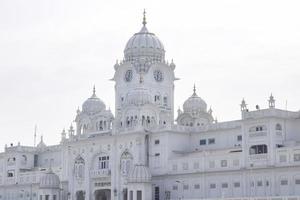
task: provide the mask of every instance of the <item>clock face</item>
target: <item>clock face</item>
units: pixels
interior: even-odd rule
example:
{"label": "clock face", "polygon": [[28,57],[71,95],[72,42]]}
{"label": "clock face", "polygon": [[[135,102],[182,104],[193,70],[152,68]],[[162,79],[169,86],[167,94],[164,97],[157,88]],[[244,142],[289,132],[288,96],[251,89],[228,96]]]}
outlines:
{"label": "clock face", "polygon": [[125,78],[124,76],[126,82],[130,82],[132,79],[133,75],[133,71],[131,70],[127,70],[125,74]]}
{"label": "clock face", "polygon": [[159,82],[163,81],[163,74],[160,70],[156,70],[153,72],[154,78],[157,82]]}

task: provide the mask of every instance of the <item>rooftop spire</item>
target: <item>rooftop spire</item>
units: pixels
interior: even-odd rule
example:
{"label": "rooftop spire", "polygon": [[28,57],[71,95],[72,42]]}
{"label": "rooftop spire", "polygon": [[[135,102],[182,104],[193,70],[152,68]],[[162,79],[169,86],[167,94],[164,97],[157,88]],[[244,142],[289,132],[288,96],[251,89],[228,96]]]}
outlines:
{"label": "rooftop spire", "polygon": [[196,87],[194,83],[193,91],[193,95],[196,95]]}
{"label": "rooftop spire", "polygon": [[91,98],[96,98],[96,89],[94,84],[93,89],[93,93]]}
{"label": "rooftop spire", "polygon": [[143,17],[143,22],[142,23],[144,27],[147,23],[146,20],[146,12],[144,8]]}
{"label": "rooftop spire", "polygon": [[269,108],[275,108],[275,100],[272,94],[271,92],[271,94],[268,101],[269,103]]}

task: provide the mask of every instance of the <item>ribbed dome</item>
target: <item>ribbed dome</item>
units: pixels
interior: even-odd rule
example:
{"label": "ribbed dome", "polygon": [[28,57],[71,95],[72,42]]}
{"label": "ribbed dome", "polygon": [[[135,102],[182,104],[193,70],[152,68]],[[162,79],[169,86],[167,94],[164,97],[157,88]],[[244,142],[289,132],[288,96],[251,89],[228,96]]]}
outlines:
{"label": "ribbed dome", "polygon": [[147,89],[143,88],[137,88],[127,94],[126,100],[126,104],[128,105],[132,105],[139,106],[147,104],[151,104],[153,99],[150,93]]}
{"label": "ribbed dome", "polygon": [[95,88],[94,87],[93,93],[94,94],[83,103],[82,108],[83,112],[90,113],[94,113],[99,112],[105,110],[105,104],[96,96],[95,92]]}
{"label": "ribbed dome", "polygon": [[59,178],[56,174],[51,171],[53,170],[50,170],[46,172],[40,177],[40,186],[39,186],[40,188],[51,189],[56,189],[60,188],[60,182]]}
{"label": "ribbed dome", "polygon": [[128,182],[131,183],[140,183],[151,182],[151,177],[152,179],[151,173],[149,169],[149,168],[144,165],[135,165],[131,171],[129,172],[128,177]]}
{"label": "ribbed dome", "polygon": [[206,112],[207,110],[207,105],[205,101],[197,95],[195,89],[193,95],[186,100],[183,105],[183,108],[184,112],[190,112],[188,113],[197,112]]}
{"label": "ribbed dome", "polygon": [[165,52],[163,44],[155,34],[149,32],[146,26],[145,12],[144,15],[143,26],[140,32],[136,33],[131,37],[127,43],[125,48],[124,51],[125,60],[135,60],[139,58],[144,57],[150,58],[150,60],[160,60],[158,61],[164,60]]}

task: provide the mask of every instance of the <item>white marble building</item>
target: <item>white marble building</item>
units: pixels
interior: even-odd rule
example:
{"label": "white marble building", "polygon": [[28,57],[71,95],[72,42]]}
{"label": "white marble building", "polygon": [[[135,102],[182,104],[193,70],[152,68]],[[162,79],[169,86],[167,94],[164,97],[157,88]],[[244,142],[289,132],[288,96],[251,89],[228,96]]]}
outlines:
{"label": "white marble building", "polygon": [[283,110],[275,108],[275,100],[271,94],[265,109],[248,110],[244,99],[241,104],[241,119],[227,122],[217,122],[212,115],[212,110],[207,108],[206,102],[198,96],[195,89],[184,103],[183,108],[174,113],[174,99],[175,63],[165,61],[165,48],[156,35],[147,30],[145,16],[141,30],[130,38],[124,50],[124,59],[114,65],[115,73],[112,79],[115,83],[115,111],[114,115],[97,96],[94,88],[92,95],[85,101],[75,117],[76,129],[71,126],[69,130],[61,132],[61,142],[53,146],[47,146],[42,139],[37,146],[30,147],[19,144],[6,146],[4,152],[0,153],[0,200],[14,200],[18,199],[31,200],[103,200],[116,199],[121,200],[197,199],[255,197],[278,200],[285,198],[292,200],[299,199],[300,193],[300,112]]}

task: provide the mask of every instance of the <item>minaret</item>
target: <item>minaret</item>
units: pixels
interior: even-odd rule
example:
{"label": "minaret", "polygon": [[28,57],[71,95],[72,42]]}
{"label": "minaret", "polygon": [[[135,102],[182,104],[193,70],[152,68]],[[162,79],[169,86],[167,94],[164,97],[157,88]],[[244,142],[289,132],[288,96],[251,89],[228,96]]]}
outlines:
{"label": "minaret", "polygon": [[241,109],[241,111],[247,111],[247,105],[244,99],[244,97],[240,105]]}
{"label": "minaret", "polygon": [[269,108],[275,108],[275,100],[272,94],[271,92],[271,94],[268,101],[269,103]]}
{"label": "minaret", "polygon": [[61,141],[62,143],[65,139],[66,141],[66,132],[64,128],[61,134]]}
{"label": "minaret", "polygon": [[74,136],[74,129],[72,124],[72,122],[68,131],[69,132],[69,136],[70,138]]}
{"label": "minaret", "polygon": [[36,147],[36,143],[37,131],[37,125],[35,125],[34,132],[34,147]]}

